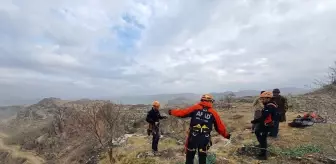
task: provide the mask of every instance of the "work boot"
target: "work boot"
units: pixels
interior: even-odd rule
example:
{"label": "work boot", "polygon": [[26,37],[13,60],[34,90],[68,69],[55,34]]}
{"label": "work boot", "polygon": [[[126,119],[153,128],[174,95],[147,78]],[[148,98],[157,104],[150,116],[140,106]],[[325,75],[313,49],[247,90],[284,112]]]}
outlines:
{"label": "work boot", "polygon": [[258,155],[257,158],[259,160],[267,160],[267,155],[263,153],[262,153]]}
{"label": "work boot", "polygon": [[157,151],[155,151],[153,150],[152,152],[154,156],[159,156],[161,154]]}
{"label": "work boot", "polygon": [[278,140],[280,138],[277,136],[270,136],[269,138],[272,140]]}

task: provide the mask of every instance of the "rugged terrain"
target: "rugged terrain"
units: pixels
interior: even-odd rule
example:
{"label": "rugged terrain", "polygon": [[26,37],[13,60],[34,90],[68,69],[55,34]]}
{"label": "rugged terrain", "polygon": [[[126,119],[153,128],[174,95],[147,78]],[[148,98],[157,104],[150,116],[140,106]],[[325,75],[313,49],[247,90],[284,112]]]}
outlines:
{"label": "rugged terrain", "polygon": [[25,162],[26,163],[37,164],[41,164],[45,163],[44,159],[31,152],[27,152],[22,150],[20,150],[20,147],[12,145],[6,145],[3,140],[4,138],[8,138],[9,136],[5,135],[7,134],[0,133],[0,147],[1,151],[0,155],[2,160],[5,160],[1,162],[8,163],[21,163]]}
{"label": "rugged terrain", "polygon": [[[161,156],[154,157],[150,153],[150,138],[146,134],[147,125],[144,120],[146,113],[151,106],[145,105],[122,105],[100,100],[89,100],[85,99],[74,101],[70,101],[53,98],[46,98],[34,105],[17,107],[7,115],[6,121],[1,123],[0,154],[0,163],[111,163],[129,164],[134,163],[184,163],[183,145],[189,120],[170,117],[162,122],[162,136],[159,146]],[[295,96],[289,96],[290,110],[287,114],[288,118],[287,123],[282,123],[280,129],[280,136],[277,140],[269,139],[270,147],[270,158],[266,163],[332,163],[336,156],[336,143],[334,139],[336,128],[334,123],[335,109],[335,100],[333,94],[336,88],[323,88],[312,93]],[[254,156],[257,151],[253,146],[257,143],[255,137],[250,131],[250,122],[252,118],[251,103],[255,97],[233,98],[230,103],[217,101],[215,105],[232,136],[230,140],[224,139],[213,131],[213,145],[210,150],[209,161],[217,161],[214,163],[258,163]],[[318,124],[302,129],[290,128],[286,124],[304,111],[316,111],[322,116],[328,119],[328,123]],[[165,106],[160,110],[164,115],[168,109],[187,106],[187,102],[174,99],[173,104]]]}

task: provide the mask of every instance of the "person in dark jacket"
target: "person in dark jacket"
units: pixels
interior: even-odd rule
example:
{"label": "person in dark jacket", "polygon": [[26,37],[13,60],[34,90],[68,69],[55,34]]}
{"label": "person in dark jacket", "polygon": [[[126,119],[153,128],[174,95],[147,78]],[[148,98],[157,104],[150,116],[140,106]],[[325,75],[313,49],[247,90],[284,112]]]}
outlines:
{"label": "person in dark jacket", "polygon": [[160,104],[158,101],[154,101],[152,105],[153,105],[152,109],[147,113],[146,121],[149,123],[149,127],[147,130],[148,135],[152,134],[153,135],[152,144],[152,150],[154,155],[157,155],[158,153],[158,144],[160,137],[159,122],[161,119],[165,119],[168,117],[164,116],[161,116],[160,111],[159,113]]}
{"label": "person in dark jacket", "polygon": [[272,103],[271,99],[273,95],[272,92],[266,92],[268,91],[264,92],[260,95],[260,99],[264,105],[264,109],[262,110],[262,114],[260,118],[255,119],[250,122],[253,124],[259,124],[259,126],[255,129],[255,133],[258,141],[259,142],[259,146],[261,150],[259,156],[258,154],[258,159],[263,160],[267,160],[267,138],[268,134],[271,130],[273,128],[274,124],[273,118],[277,116],[276,115],[277,106],[273,101]]}
{"label": "person in dark jacket", "polygon": [[276,118],[274,118],[274,127],[271,132],[270,135],[272,137],[276,138],[278,136],[279,130],[279,123],[281,122],[285,122],[286,120],[286,113],[288,109],[288,107],[287,98],[281,95],[280,94],[280,90],[277,88],[273,90],[273,96],[272,101],[276,103],[278,106]]}
{"label": "person in dark jacket", "polygon": [[201,97],[201,101],[194,105],[185,109],[179,109],[169,110],[169,114],[174,116],[183,118],[187,117],[191,117],[189,132],[187,139],[186,150],[187,148],[186,157],[186,164],[194,164],[194,157],[197,150],[198,152],[199,160],[199,164],[206,164],[207,152],[211,143],[211,134],[212,129],[214,125],[216,131],[225,138],[230,139],[230,134],[228,133],[224,124],[221,120],[219,114],[212,108],[214,100],[211,94],[206,94]]}

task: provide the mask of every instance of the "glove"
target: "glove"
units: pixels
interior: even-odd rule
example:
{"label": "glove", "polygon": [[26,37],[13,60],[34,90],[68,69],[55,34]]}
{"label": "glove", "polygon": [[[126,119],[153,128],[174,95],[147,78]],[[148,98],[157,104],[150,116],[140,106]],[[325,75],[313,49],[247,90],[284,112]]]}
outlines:
{"label": "glove", "polygon": [[224,138],[229,139],[230,139],[231,135],[230,133]]}
{"label": "glove", "polygon": [[169,110],[168,113],[170,115],[171,115],[171,111],[173,110]]}

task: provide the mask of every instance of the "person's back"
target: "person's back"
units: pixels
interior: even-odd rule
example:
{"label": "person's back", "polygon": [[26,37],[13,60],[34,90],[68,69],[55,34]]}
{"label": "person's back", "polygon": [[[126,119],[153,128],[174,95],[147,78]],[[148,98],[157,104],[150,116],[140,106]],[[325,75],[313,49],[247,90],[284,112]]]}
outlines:
{"label": "person's back", "polygon": [[264,122],[263,126],[268,126],[268,124],[271,124],[272,127],[274,123],[274,118],[276,117],[277,105],[276,103],[272,102],[268,102],[265,106],[263,111],[262,112],[262,116],[260,117],[263,117],[267,116],[265,120],[264,118]]}
{"label": "person's back", "polygon": [[185,109],[179,109],[169,110],[169,114],[175,116],[183,118],[187,117],[191,117],[190,124],[189,133],[186,147],[187,151],[186,156],[186,164],[190,164],[192,163],[197,150],[198,151],[199,161],[200,164],[206,163],[206,158],[207,154],[206,154],[210,144],[211,144],[211,132],[214,125],[216,131],[224,137],[226,138],[230,138],[230,134],[226,130],[225,126],[221,120],[217,112],[212,108],[213,100],[212,96],[207,94],[202,96],[201,102]]}
{"label": "person's back", "polygon": [[285,106],[286,100],[286,98],[284,96],[280,95],[276,96],[271,99],[278,105],[278,110],[281,112],[285,112],[285,110],[287,110]]}
{"label": "person's back", "polygon": [[287,99],[284,97],[280,95],[280,90],[276,88],[277,89],[274,89],[272,93],[273,93],[272,101],[277,105],[276,115],[274,119],[274,126],[271,132],[270,131],[270,136],[277,139],[279,131],[279,126],[280,122],[285,122],[286,120],[286,114],[288,107],[287,103]]}
{"label": "person's back", "polygon": [[214,110],[210,104],[206,102],[201,102],[197,104],[186,109],[188,110],[184,111],[186,110],[172,110],[170,114],[175,116],[182,117],[191,117],[190,126],[190,127],[194,127],[198,126],[205,127],[209,128],[209,131],[212,131],[212,127],[215,126],[216,130],[221,134],[225,136],[227,135],[226,132],[225,126],[221,123],[218,113]]}
{"label": "person's back", "polygon": [[287,98],[281,95],[280,94],[280,90],[276,88],[276,89],[273,90],[273,96],[272,101],[274,101],[277,105],[278,106],[277,109],[278,112],[280,117],[279,120],[279,122],[283,122],[286,121],[286,113],[288,109],[288,107]]}

